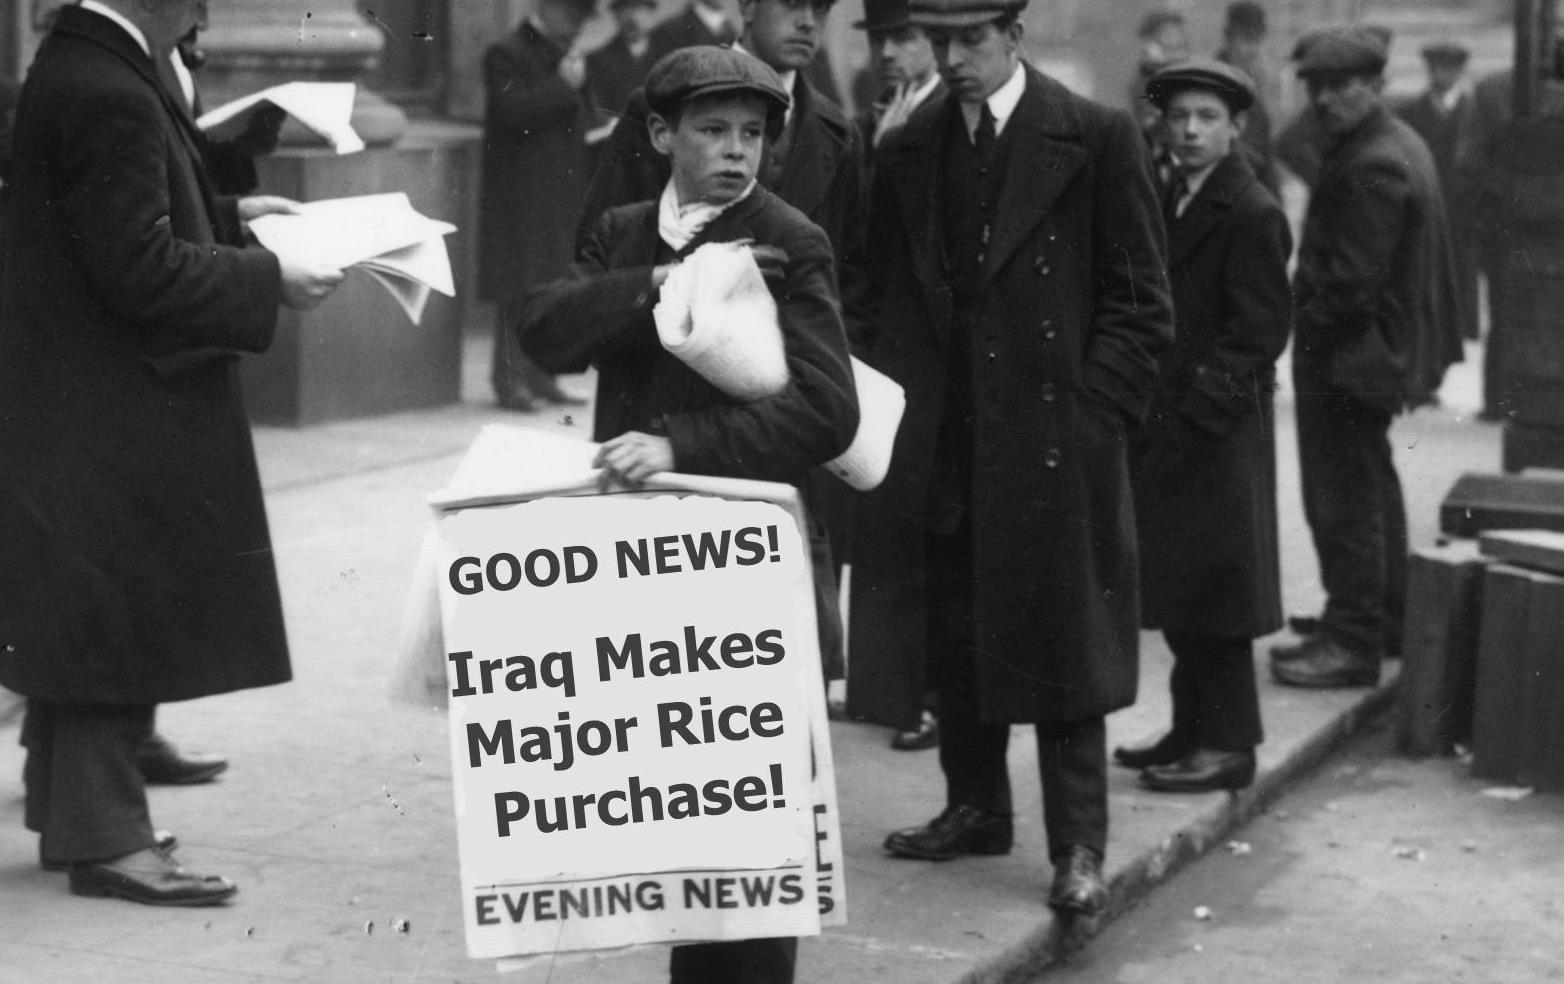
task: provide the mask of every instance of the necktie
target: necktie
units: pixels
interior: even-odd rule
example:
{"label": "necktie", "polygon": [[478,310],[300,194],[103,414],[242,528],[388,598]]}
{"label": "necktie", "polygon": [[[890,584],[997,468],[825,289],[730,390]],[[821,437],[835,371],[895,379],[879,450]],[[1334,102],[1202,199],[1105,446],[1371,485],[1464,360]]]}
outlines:
{"label": "necktie", "polygon": [[997,139],[996,122],[986,100],[981,106],[977,125],[973,134],[974,146],[980,158],[987,158],[993,150]]}
{"label": "necktie", "polygon": [[1170,223],[1178,217],[1178,207],[1189,191],[1189,185],[1182,172],[1176,170],[1164,188],[1162,206],[1165,220]]}

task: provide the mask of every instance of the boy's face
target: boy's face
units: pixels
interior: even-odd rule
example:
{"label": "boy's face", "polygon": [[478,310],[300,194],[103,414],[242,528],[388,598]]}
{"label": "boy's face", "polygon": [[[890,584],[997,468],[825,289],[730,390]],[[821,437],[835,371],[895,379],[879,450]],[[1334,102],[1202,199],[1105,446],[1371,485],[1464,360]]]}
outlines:
{"label": "boy's face", "polygon": [[1212,91],[1191,88],[1174,93],[1168,100],[1164,116],[1171,149],[1180,166],[1187,171],[1196,171],[1216,163],[1228,156],[1242,128],[1243,114],[1234,115],[1224,100]]}
{"label": "boy's face", "polygon": [[654,113],[648,123],[654,148],[671,159],[673,178],[680,205],[699,201],[719,205],[732,202],[754,181],[762,155],[767,118],[767,102],[758,95],[737,94],[686,101],[675,127]]}

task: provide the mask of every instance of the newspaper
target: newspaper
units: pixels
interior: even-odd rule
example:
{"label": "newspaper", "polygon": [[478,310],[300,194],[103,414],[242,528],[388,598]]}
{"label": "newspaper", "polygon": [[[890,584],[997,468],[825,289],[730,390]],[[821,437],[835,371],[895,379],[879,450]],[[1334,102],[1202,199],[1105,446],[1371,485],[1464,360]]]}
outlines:
{"label": "newspaper", "polygon": [[360,267],[383,285],[394,297],[415,325],[419,322],[432,290],[454,298],[454,281],[443,237],[457,230],[455,226],[417,213],[404,193],[396,192],[305,203],[297,215],[271,214],[252,221],[249,226],[261,244],[277,253],[306,258],[342,268]]}
{"label": "newspaper", "polygon": [[235,136],[247,126],[248,112],[260,103],[268,103],[283,110],[310,131],[324,139],[339,155],[355,153],[364,149],[365,145],[350,123],[356,91],[355,83],[313,82],[290,82],[263,90],[225,104],[202,115],[196,122],[198,127],[212,138],[227,138]]}

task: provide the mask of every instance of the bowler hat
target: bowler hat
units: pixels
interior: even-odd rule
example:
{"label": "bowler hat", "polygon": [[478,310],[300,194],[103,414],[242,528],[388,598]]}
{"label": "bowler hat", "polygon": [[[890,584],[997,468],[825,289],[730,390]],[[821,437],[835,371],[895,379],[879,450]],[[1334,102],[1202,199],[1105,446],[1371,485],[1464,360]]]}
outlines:
{"label": "bowler hat", "polygon": [[1234,114],[1251,108],[1255,100],[1255,86],[1249,76],[1239,68],[1212,58],[1197,57],[1178,61],[1158,70],[1146,83],[1146,99],[1162,109],[1175,93],[1188,89],[1199,89],[1212,92],[1221,98]]}
{"label": "bowler hat", "polygon": [[764,98],[768,104],[768,116],[779,119],[788,109],[791,99],[779,76],[773,69],[753,56],[732,48],[703,45],[678,49],[661,58],[650,70],[645,87],[648,106],[652,111],[665,116],[677,110],[680,104],[689,99],[724,93],[750,93]]}
{"label": "bowler hat", "polygon": [[1424,45],[1421,50],[1422,57],[1429,65],[1442,65],[1461,66],[1467,63],[1469,56],[1469,50],[1458,42],[1445,42],[1435,42]]}
{"label": "bowler hat", "polygon": [[1026,7],[1028,0],[909,0],[910,21],[916,25],[937,28],[958,28],[986,23],[1008,15],[1018,14]]}
{"label": "bowler hat", "polygon": [[1308,36],[1307,43],[1298,45],[1296,74],[1303,78],[1322,75],[1377,75],[1383,71],[1388,58],[1387,45],[1378,34],[1365,28],[1351,27],[1334,27],[1323,29]]}
{"label": "bowler hat", "polygon": [[908,0],[864,0],[864,18],[856,22],[853,26],[858,29],[870,32],[888,31],[907,26],[911,23],[908,5]]}

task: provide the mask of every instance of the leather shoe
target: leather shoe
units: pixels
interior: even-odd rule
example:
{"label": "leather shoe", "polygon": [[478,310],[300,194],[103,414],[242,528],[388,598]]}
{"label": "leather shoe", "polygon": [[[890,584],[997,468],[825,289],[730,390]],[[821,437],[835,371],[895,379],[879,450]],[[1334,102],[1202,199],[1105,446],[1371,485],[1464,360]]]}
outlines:
{"label": "leather shoe", "polygon": [[1323,635],[1312,635],[1294,646],[1272,648],[1271,673],[1278,683],[1288,686],[1312,689],[1326,689],[1377,685],[1379,676],[1379,655],[1355,651]]}
{"label": "leather shoe", "polygon": [[1009,853],[1013,844],[1013,825],[1011,817],[992,813],[963,804],[948,807],[926,825],[902,829],[891,833],[884,842],[885,849],[896,857],[939,861],[948,860],[963,855],[999,855]]}
{"label": "leather shoe", "polygon": [[1146,768],[1140,773],[1139,782],[1146,789],[1162,792],[1203,792],[1217,790],[1237,790],[1253,783],[1256,764],[1254,750],[1228,751],[1197,748],[1175,762]]}
{"label": "leather shoe", "polygon": [[1151,766],[1165,765],[1178,761],[1189,749],[1188,744],[1173,731],[1169,731],[1154,742],[1133,746],[1115,748],[1113,754],[1114,761],[1121,766],[1133,769],[1144,769]]}
{"label": "leather shoe", "polygon": [[72,864],[69,876],[71,893],[83,896],[120,898],[148,905],[169,906],[204,906],[219,903],[233,896],[238,891],[234,883],[224,877],[198,875],[182,867],[169,855],[153,847],[108,861]]}
{"label": "leather shoe", "polygon": [[[1288,616],[1287,621],[1288,628],[1301,638],[1321,634],[1322,619],[1317,616]],[[1392,623],[1387,631],[1385,641],[1385,659],[1400,659],[1402,650],[1400,625]],[[1282,661],[1297,657],[1301,642],[1288,647],[1289,653],[1284,656],[1277,651],[1285,647],[1276,647],[1272,649],[1273,660]]]}
{"label": "leather shoe", "polygon": [[[177,837],[171,831],[164,829],[154,829],[154,848],[166,853],[176,850],[178,844]],[[45,856],[40,845],[40,856],[38,860],[43,871],[58,872],[67,870],[72,863],[68,861],[52,859]]]}
{"label": "leather shoe", "polygon": [[891,749],[904,751],[928,749],[937,746],[939,739],[938,719],[931,711],[925,710],[917,727],[913,729],[897,732],[890,744]]}
{"label": "leather shoe", "polygon": [[1048,902],[1049,906],[1059,912],[1090,916],[1100,913],[1106,906],[1108,898],[1107,888],[1101,873],[1102,856],[1097,852],[1085,846],[1073,845],[1054,859],[1055,872]]}
{"label": "leather shoe", "polygon": [[194,753],[182,753],[162,735],[154,733],[143,744],[138,753],[138,765],[146,784],[185,785],[208,782],[227,769],[229,764],[226,759]]}

